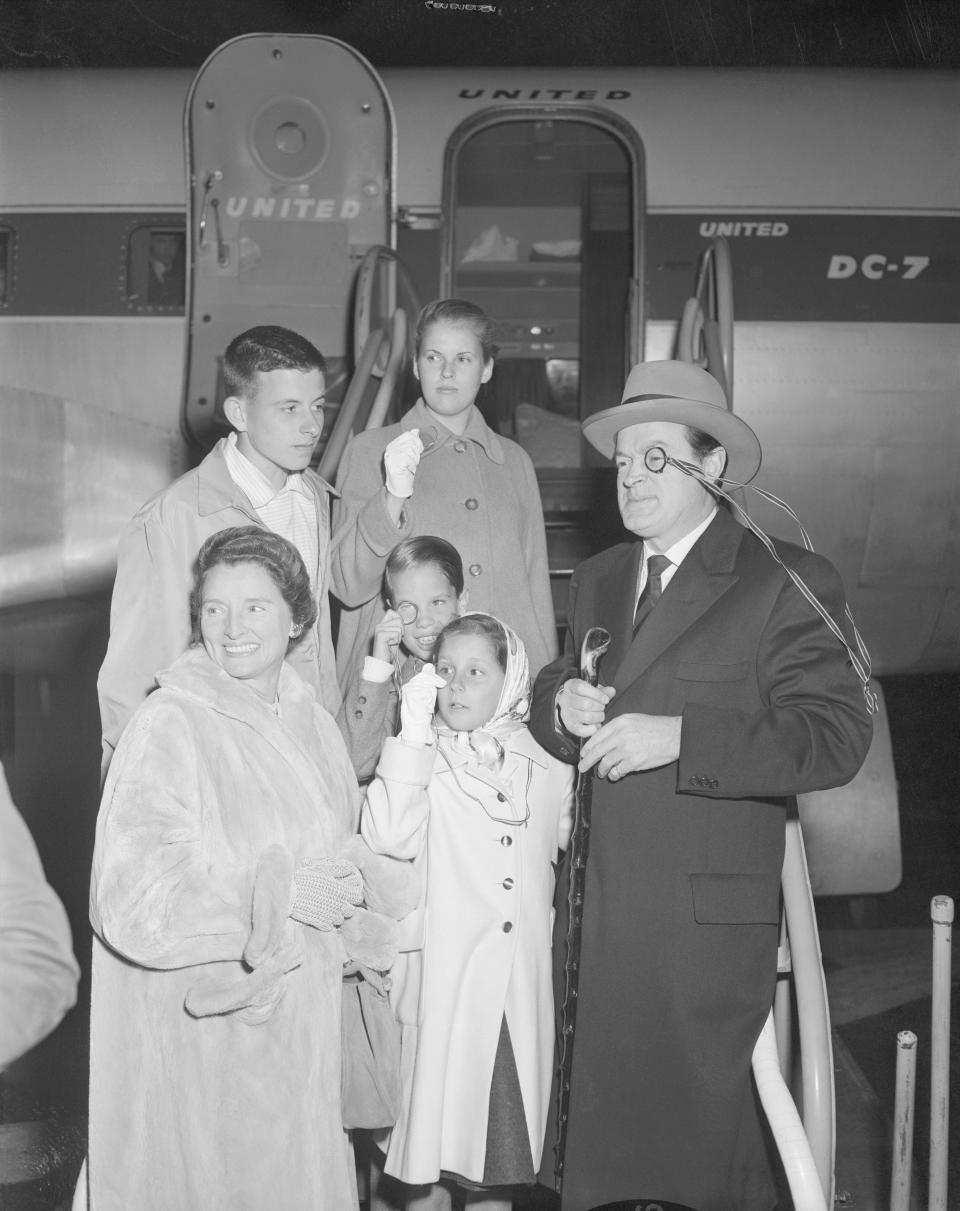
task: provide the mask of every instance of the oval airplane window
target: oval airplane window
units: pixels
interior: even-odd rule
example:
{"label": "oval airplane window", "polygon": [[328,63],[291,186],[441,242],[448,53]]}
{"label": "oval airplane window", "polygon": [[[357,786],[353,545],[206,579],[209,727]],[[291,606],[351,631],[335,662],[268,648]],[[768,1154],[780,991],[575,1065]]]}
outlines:
{"label": "oval airplane window", "polygon": [[572,471],[597,464],[580,437],[580,421],[588,414],[618,401],[628,365],[642,355],[642,324],[637,283],[641,282],[642,150],[634,135],[613,115],[600,116],[581,107],[568,113],[527,111],[521,116],[488,113],[453,135],[447,159],[445,290],[477,304],[494,320],[498,353],[494,375],[478,402],[491,428],[521,443],[540,472]]}

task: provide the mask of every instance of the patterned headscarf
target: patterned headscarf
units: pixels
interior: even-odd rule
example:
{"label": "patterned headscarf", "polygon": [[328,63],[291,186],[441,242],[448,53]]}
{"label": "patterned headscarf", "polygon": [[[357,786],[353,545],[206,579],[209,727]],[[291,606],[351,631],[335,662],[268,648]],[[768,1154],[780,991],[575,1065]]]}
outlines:
{"label": "patterned headscarf", "polygon": [[[458,732],[446,726],[438,717],[436,721],[438,736],[460,751],[469,749],[483,765],[496,770],[502,763],[504,748],[510,736],[522,727],[529,714],[530,686],[529,664],[524,645],[517,634],[506,624],[491,614],[475,611],[461,616],[462,620],[473,618],[491,619],[501,628],[506,640],[507,656],[504,680],[498,702],[491,719],[480,728],[470,732]],[[443,641],[441,632],[438,649]]]}

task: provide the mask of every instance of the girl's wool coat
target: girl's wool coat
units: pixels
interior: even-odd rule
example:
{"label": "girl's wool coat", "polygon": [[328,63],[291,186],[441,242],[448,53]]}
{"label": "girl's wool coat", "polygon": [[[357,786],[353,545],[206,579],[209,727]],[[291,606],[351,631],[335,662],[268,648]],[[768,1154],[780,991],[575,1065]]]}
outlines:
{"label": "girl's wool coat", "polygon": [[[558,652],[542,505],[535,470],[529,457],[517,443],[493,433],[474,404],[466,431],[459,438],[437,422],[421,399],[394,425],[357,434],[346,446],[336,479],[340,497],[333,503],[330,589],[342,605],[337,631],[337,671],[342,692],[347,695],[354,685],[375,628],[385,612],[381,598],[382,577],[387,556],[396,544],[413,536],[434,535],[450,542],[462,557],[470,610],[490,611],[514,628],[526,647],[532,676]],[[386,514],[383,455],[389,441],[414,428],[440,437],[420,458],[412,497],[406,503],[399,528]]]}
{"label": "girl's wool coat", "polygon": [[[279,716],[244,683],[233,679],[196,647],[178,660],[128,724],[112,762],[97,825],[90,914],[94,928],[89,1159],[90,1211],[187,1211],[261,1211],[268,1207],[339,1211],[357,1206],[352,1150],[341,1124],[340,1015],[345,948],[337,931],[319,932],[288,919],[281,929],[299,962],[282,972],[259,1014],[230,1012],[195,1018],[185,1010],[185,999],[204,977],[240,981],[250,972],[240,960],[250,931],[254,871],[264,849],[282,845],[296,862],[336,853],[356,827],[359,794],[338,726],[298,675],[285,664],[280,675]],[[278,920],[290,910],[285,897]]]}
{"label": "girl's wool coat", "polygon": [[404,1102],[387,1150],[386,1172],[413,1184],[433,1182],[444,1169],[479,1183],[483,1178],[490,1087],[501,1024],[505,1014],[518,1070],[534,1168],[540,1163],[553,1067],[555,1037],[551,975],[551,943],[555,862],[570,834],[573,770],[547,754],[523,727],[509,738],[503,767],[498,775],[441,739],[442,749],[413,746],[388,738],[363,811],[361,833],[374,851],[415,860],[426,867],[425,892],[420,911],[407,920],[409,954],[402,953],[393,971],[395,1007],[403,1025]]}

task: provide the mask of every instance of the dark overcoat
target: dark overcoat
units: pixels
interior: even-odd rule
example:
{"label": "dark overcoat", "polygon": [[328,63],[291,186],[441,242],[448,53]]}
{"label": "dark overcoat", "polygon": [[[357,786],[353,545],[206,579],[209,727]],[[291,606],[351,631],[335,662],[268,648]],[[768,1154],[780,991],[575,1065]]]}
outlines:
{"label": "dark overcoat", "polygon": [[[634,639],[632,615],[642,544],[634,539],[582,563],[573,574],[565,653],[537,679],[530,730],[549,752],[575,760],[578,744],[555,724],[555,694],[564,680],[575,675],[580,642],[589,626],[602,625],[614,636],[601,665],[601,682],[616,688],[606,719],[632,712],[683,717],[679,761],[594,785],[562,1211],[580,1211],[618,1200],[667,1200],[705,1211],[769,1211],[775,1198],[751,1077],[751,1054],[773,999],[786,811],[796,793],[842,785],[855,775],[868,750],[873,726],[846,650],[760,542],[721,508],[681,565]],[[840,623],[845,602],[840,577],[827,559],[780,542],[777,549]],[[566,947],[562,912],[554,954],[562,966]],[[548,1139],[542,1180],[554,1180]]]}

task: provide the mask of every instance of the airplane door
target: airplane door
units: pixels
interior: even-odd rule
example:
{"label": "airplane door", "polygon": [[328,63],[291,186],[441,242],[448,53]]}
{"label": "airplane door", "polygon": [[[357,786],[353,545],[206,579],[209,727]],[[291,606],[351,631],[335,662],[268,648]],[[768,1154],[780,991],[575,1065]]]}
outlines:
{"label": "airplane door", "polygon": [[494,320],[499,355],[488,393],[488,421],[526,446],[536,467],[573,473],[602,462],[581,439],[579,421],[620,397],[627,368],[643,357],[643,234],[645,218],[644,153],[636,132],[613,114],[599,108],[553,106],[490,108],[465,121],[453,134],[447,148],[444,179],[445,244],[442,289],[481,305]]}
{"label": "airplane door", "polygon": [[379,76],[362,56],[342,41],[321,36],[252,34],[233,39],[216,50],[197,73],[186,101],[186,148],[188,167],[188,345],[181,425],[189,442],[205,450],[225,431],[220,360],[229,340],[253,325],[274,324],[290,327],[316,344],[328,361],[328,398],[338,403],[351,369],[349,319],[354,271],[371,245],[393,245],[395,129],[391,104]]}

